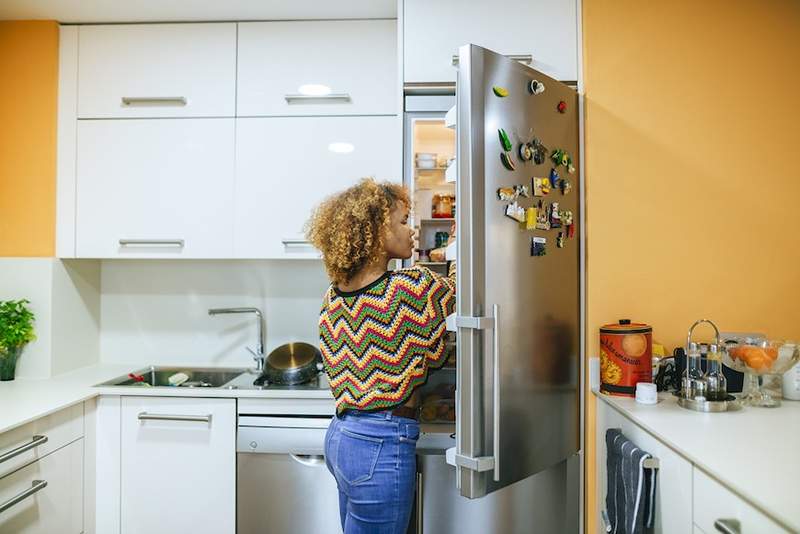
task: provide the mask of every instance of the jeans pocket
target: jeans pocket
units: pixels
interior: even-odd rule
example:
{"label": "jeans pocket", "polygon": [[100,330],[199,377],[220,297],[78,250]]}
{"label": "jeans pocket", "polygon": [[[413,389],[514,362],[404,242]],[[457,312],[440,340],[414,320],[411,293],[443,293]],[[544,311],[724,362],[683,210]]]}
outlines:
{"label": "jeans pocket", "polygon": [[335,461],[333,464],[338,477],[342,478],[345,482],[352,486],[369,481],[373,475],[383,443],[382,439],[356,433],[340,427]]}

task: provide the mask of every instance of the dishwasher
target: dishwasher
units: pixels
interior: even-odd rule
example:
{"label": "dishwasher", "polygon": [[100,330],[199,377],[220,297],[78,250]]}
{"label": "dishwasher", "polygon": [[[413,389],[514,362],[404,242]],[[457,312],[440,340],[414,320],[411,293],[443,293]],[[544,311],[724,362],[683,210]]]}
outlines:
{"label": "dishwasher", "polygon": [[336,481],[326,467],[323,454],[325,435],[332,415],[240,415],[237,436],[237,534],[341,534]]}

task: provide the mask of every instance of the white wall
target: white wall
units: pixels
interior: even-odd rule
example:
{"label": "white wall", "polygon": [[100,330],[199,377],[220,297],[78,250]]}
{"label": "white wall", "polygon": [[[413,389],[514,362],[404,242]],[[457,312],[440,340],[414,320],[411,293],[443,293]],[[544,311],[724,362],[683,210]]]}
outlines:
{"label": "white wall", "polygon": [[27,299],[35,316],[35,331],[38,339],[26,346],[18,363],[16,376],[22,378],[44,378],[97,362],[100,312],[100,269],[99,262],[88,260],[63,261],[55,258],[0,258],[0,300],[10,300]]}
{"label": "white wall", "polygon": [[158,364],[201,364],[249,366],[254,362],[244,346],[254,346],[256,338],[255,317],[251,315],[208,316],[207,309],[215,307],[259,307],[264,314],[266,325],[266,352],[288,341],[305,341],[316,345],[318,341],[317,325],[322,296],[329,284],[322,263],[317,260],[244,261],[130,260],[108,260],[102,262],[102,288],[100,349],[101,361],[109,363]]}

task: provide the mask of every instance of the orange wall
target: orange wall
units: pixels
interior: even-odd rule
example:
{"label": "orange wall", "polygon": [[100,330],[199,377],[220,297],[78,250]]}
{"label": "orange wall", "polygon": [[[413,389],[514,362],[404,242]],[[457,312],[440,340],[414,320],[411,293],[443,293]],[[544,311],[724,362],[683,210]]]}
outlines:
{"label": "orange wall", "polygon": [[[800,338],[800,161],[797,157],[800,140],[800,68],[800,4],[795,0],[675,0],[668,2],[643,2],[639,0],[583,0],[584,72],[586,105],[587,283],[588,357],[598,354],[597,330],[602,324],[626,317],[654,325],[654,338],[672,348],[684,342],[687,328],[699,317],[711,318],[724,330],[762,331],[772,336]],[[594,473],[594,398],[587,394],[587,474]],[[596,533],[594,479],[587,476],[587,533]]]}
{"label": "orange wall", "polygon": [[56,135],[58,72],[58,24],[53,21],[0,21],[0,256],[53,256],[55,248]]}

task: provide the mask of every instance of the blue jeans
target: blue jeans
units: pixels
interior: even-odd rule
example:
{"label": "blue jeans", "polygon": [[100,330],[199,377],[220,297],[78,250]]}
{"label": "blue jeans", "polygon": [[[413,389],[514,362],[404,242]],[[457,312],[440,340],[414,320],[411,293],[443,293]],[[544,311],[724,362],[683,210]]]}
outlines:
{"label": "blue jeans", "polygon": [[414,495],[416,471],[416,443],[419,436],[419,423],[412,419],[394,416],[388,411],[376,412],[347,412],[342,416],[334,417],[328,429],[325,440],[325,451],[326,465],[337,481],[341,524],[345,534],[406,534]]}

